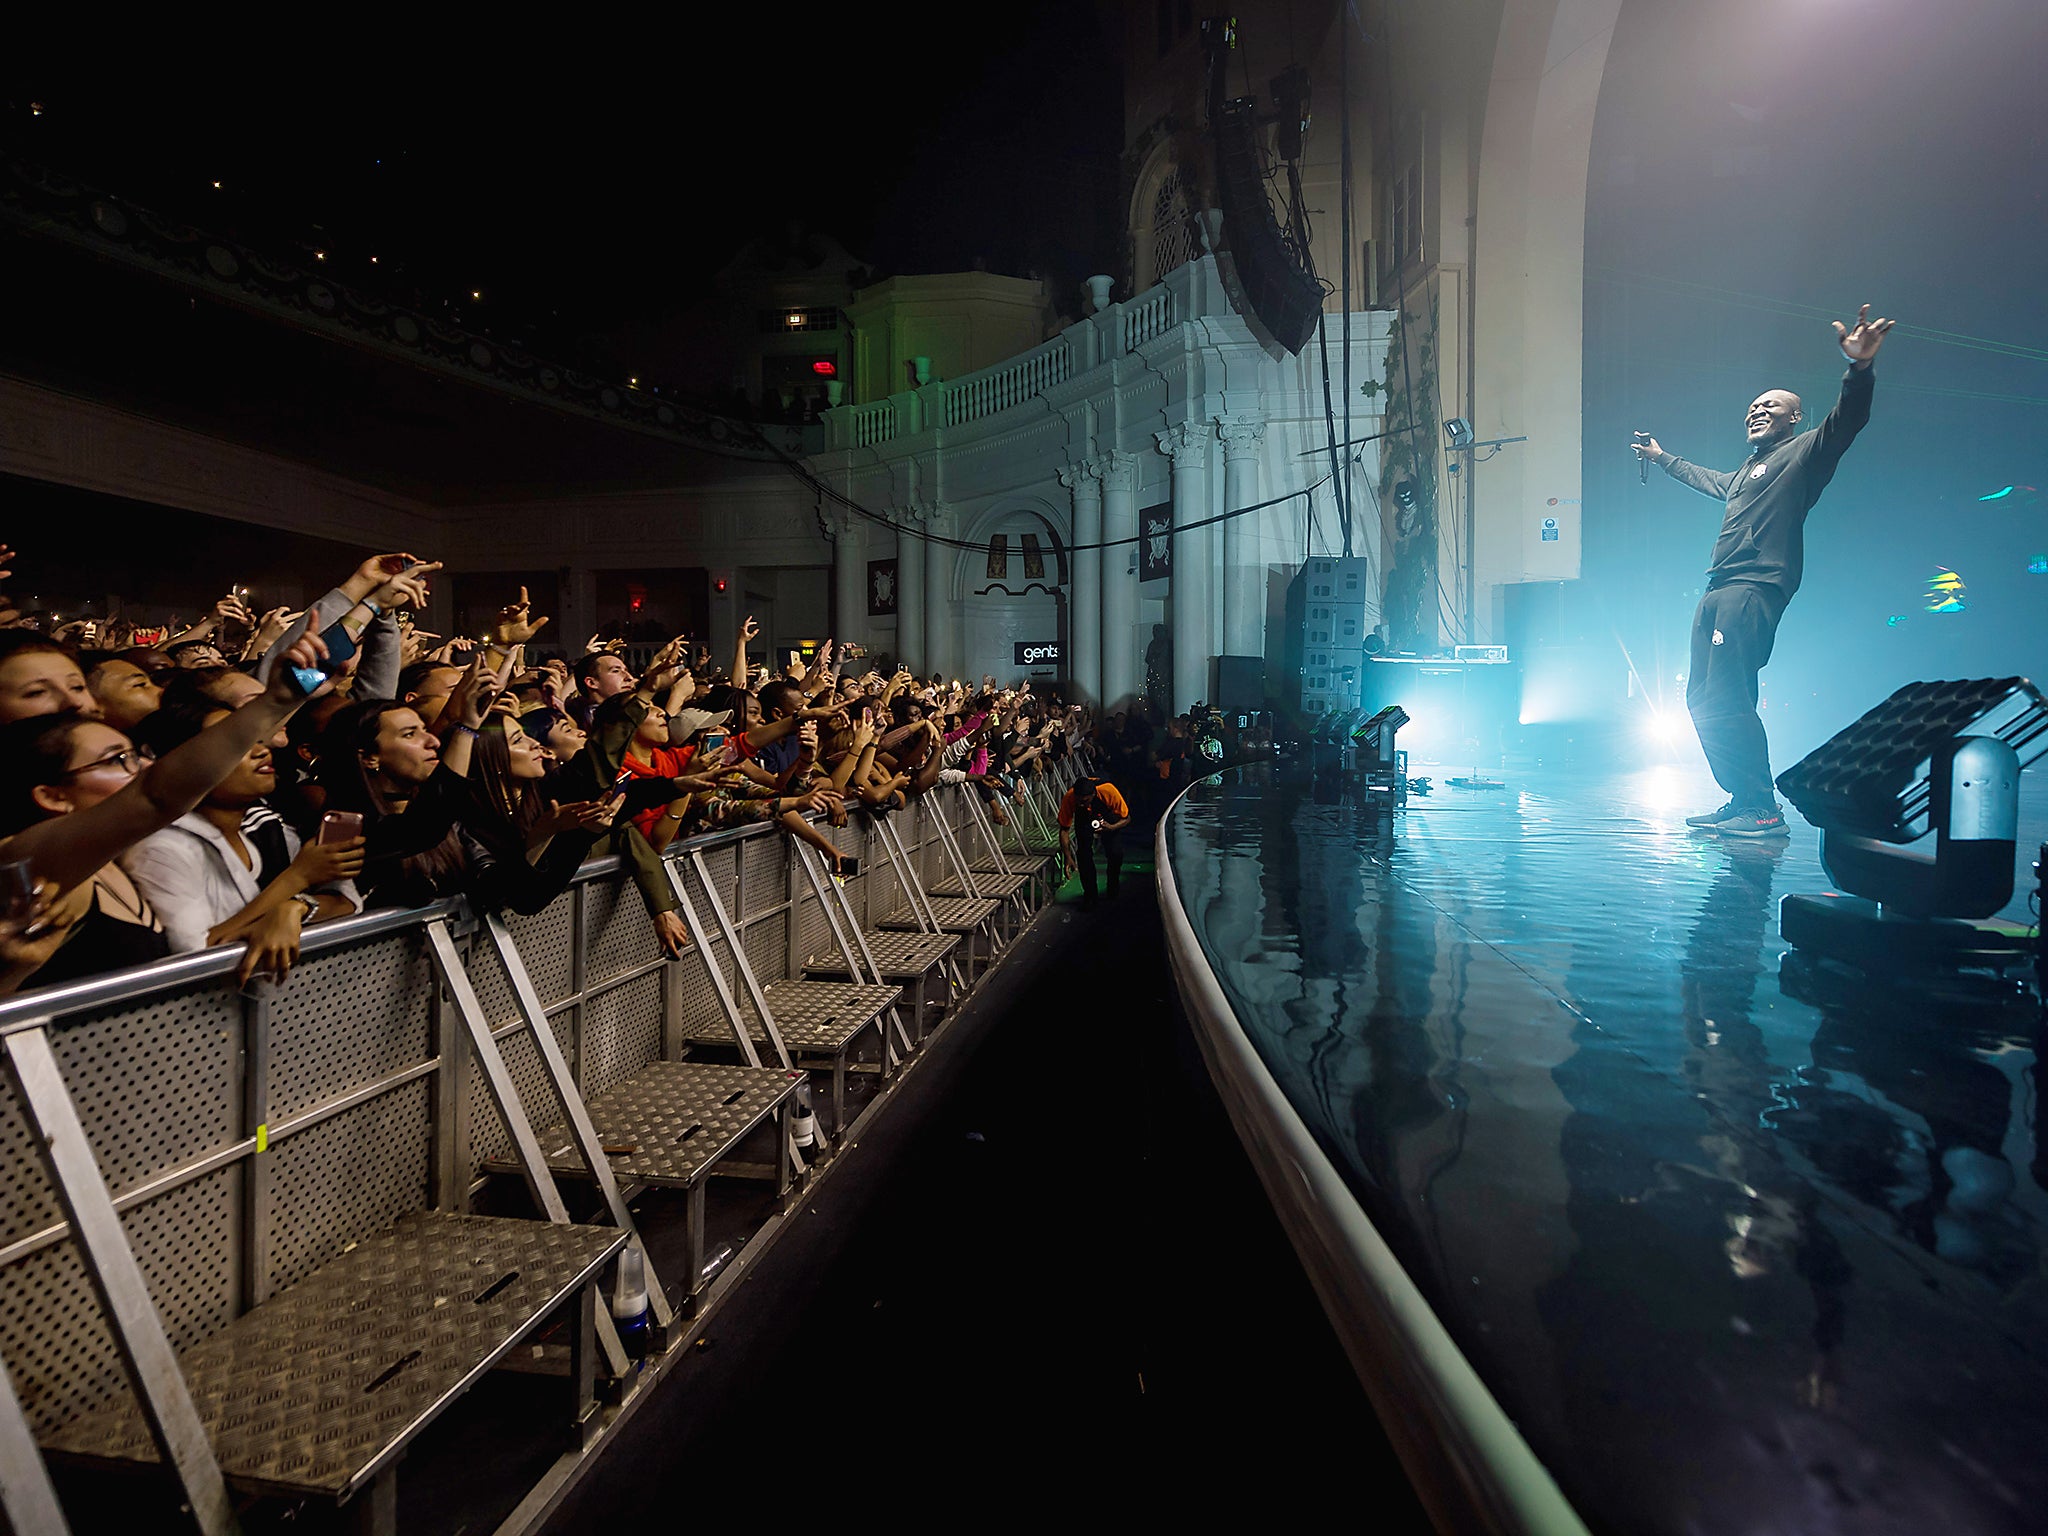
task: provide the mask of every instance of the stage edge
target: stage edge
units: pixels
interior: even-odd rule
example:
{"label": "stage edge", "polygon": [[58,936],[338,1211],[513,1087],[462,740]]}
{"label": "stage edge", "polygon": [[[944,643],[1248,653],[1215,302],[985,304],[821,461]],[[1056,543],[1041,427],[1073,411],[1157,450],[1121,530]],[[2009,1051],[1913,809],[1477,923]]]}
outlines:
{"label": "stage edge", "polygon": [[1438,1529],[1448,1532],[1586,1536],[1587,1528],[1450,1336],[1302,1122],[1246,1036],[1205,958],[1179,897],[1167,848],[1167,826],[1186,791],[1162,815],[1154,838],[1157,881],[1168,952],[1177,988],[1213,1081],[1260,1180],[1401,1461]]}

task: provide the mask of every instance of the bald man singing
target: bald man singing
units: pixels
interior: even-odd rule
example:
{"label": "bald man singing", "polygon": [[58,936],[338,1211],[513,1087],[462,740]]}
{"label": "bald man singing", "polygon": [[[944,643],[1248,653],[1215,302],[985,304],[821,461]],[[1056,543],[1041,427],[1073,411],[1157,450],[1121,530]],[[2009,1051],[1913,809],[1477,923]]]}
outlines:
{"label": "bald man singing", "polygon": [[1847,368],[1836,404],[1817,429],[1801,433],[1803,413],[1800,397],[1786,390],[1769,390],[1752,402],[1745,417],[1750,455],[1734,472],[1710,471],[1665,451],[1653,436],[1635,432],[1633,451],[1688,487],[1725,503],[1725,516],[1692,628],[1686,700],[1714,777],[1731,798],[1721,809],[1687,818],[1687,825],[1730,837],[1763,838],[1786,835],[1786,822],[1775,797],[1765,729],[1757,711],[1759,672],[1770,658],[1779,621],[1801,581],[1805,518],[1831,480],[1843,454],[1869,419],[1874,384],[1872,363],[1893,320],[1870,321],[1864,304],[1853,327],[1832,322]]}

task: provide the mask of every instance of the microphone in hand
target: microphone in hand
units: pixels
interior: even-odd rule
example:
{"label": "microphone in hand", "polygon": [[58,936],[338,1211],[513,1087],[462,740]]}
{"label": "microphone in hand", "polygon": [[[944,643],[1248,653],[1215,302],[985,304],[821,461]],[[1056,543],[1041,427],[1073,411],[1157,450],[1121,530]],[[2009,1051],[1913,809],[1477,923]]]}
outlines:
{"label": "microphone in hand", "polygon": [[1651,434],[1639,431],[1631,434],[1634,440],[1633,451],[1637,454],[1639,470],[1639,482],[1647,484],[1647,470],[1651,459],[1660,453],[1660,447]]}

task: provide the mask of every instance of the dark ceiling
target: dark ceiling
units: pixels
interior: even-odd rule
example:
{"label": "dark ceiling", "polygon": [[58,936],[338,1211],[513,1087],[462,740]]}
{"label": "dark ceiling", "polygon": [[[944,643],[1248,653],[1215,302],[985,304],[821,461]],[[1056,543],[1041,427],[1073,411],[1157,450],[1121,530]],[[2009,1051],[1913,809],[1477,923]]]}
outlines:
{"label": "dark ceiling", "polygon": [[432,504],[448,505],[699,484],[772,469],[534,404],[337,341],[207,297],[149,273],[89,255],[66,245],[8,228],[0,237],[0,282],[8,293],[35,295],[0,331],[0,371],[301,461]]}
{"label": "dark ceiling", "polygon": [[[0,157],[47,168],[245,251],[604,381],[682,384],[674,340],[716,295],[711,278],[751,239],[803,227],[833,236],[881,275],[969,269],[1044,275],[1061,295],[1117,256],[1121,73],[1105,0],[1049,0],[1005,20],[999,46],[957,50],[958,8],[921,3],[890,11],[696,14],[668,41],[593,36],[588,59],[570,37],[523,58],[486,59],[463,37],[464,76],[383,88],[361,66],[267,74],[188,59],[139,83],[102,71],[91,48],[24,48],[0,78]],[[48,240],[0,230],[0,280],[34,304],[11,303],[0,368],[297,458],[434,503],[472,502],[684,484],[773,469],[561,413],[326,338]]]}

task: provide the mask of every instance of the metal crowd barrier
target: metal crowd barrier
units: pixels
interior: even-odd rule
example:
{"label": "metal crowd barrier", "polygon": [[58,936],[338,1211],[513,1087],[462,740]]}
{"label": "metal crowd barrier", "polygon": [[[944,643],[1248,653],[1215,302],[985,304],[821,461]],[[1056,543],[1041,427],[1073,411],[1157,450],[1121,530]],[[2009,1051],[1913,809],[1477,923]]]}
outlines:
{"label": "metal crowd barrier", "polygon": [[[682,959],[661,956],[639,898],[612,857],[587,864],[556,902],[534,916],[480,917],[461,900],[322,923],[306,931],[300,962],[285,983],[232,984],[241,947],[205,951],[0,1001],[0,1053],[12,1091],[0,1101],[0,1504],[17,1534],[67,1530],[38,1445],[77,1452],[65,1433],[140,1415],[149,1449],[178,1476],[200,1530],[235,1529],[226,1481],[180,1363],[249,1313],[405,1218],[463,1222],[491,1167],[518,1169],[543,1216],[568,1221],[549,1169],[575,1141],[618,1232],[563,1270],[565,1289],[534,1304],[559,1307],[581,1286],[578,1423],[588,1427],[592,1342],[598,1371],[629,1374],[606,1308],[592,1305],[596,1270],[631,1237],[631,1221],[587,1105],[697,1041],[722,1038],[763,1072],[797,1063],[768,1013],[768,998],[841,953],[853,980],[882,981],[861,934],[900,922],[943,943],[932,887],[950,883],[978,897],[977,880],[1041,864],[1057,796],[1079,767],[1072,757],[1013,806],[1010,829],[996,829],[969,787],[943,788],[884,819],[827,833],[861,870],[836,883],[775,827],[753,827],[677,843],[664,858],[692,938]],[[390,1528],[400,1441],[339,1473],[328,1491],[344,1502],[361,1494],[369,1528]],[[921,1002],[914,1032],[892,1003],[876,1017],[874,1071],[884,1078],[924,1034]],[[784,1188],[804,1163],[786,1127],[788,1094],[769,1094]],[[1005,892],[971,928],[1000,946]],[[673,1321],[661,1284],[649,1283],[657,1333]],[[551,1154],[535,1137],[551,1123],[567,1140]]]}

